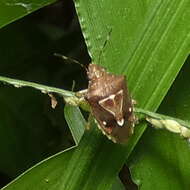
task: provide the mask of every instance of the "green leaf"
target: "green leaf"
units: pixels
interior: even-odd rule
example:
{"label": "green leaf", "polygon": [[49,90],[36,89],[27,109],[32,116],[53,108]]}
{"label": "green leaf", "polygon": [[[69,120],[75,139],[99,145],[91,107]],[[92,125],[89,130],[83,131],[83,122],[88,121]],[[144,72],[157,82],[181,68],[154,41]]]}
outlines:
{"label": "green leaf", "polygon": [[51,3],[55,2],[55,0],[40,0],[42,1],[34,0],[0,0],[0,28],[24,16],[29,14],[34,11],[47,5]]}
{"label": "green leaf", "polygon": [[[189,144],[185,141],[174,134],[169,133],[165,131],[156,130],[148,129],[132,155],[129,162],[133,176],[133,179],[140,185],[142,190],[152,189],[153,185],[155,190],[162,189],[170,189],[174,190],[189,189],[190,185],[189,179],[190,177],[190,166],[189,162],[190,158],[190,153]],[[159,112],[171,115],[186,120],[190,120],[190,104],[189,97],[190,93],[189,82],[190,79],[189,74],[190,69],[189,60],[188,60],[182,69],[180,73],[166,97],[160,107]]]}
{"label": "green leaf", "polygon": [[79,108],[66,104],[64,111],[65,111],[65,116],[68,126],[69,124],[70,130],[71,132],[73,137],[76,144],[77,145],[78,145],[84,133],[85,127],[87,125],[86,122],[81,114],[79,110]]}
{"label": "green leaf", "polygon": [[[103,65],[116,74],[122,73],[127,76],[129,88],[133,98],[137,101],[138,106],[154,111],[158,108],[160,104],[178,73],[182,66],[190,50],[190,21],[189,0],[180,1],[176,0],[156,1],[136,1],[132,0],[124,1],[103,1],[97,1],[94,3],[88,0],[76,0],[76,6],[85,38],[94,63]],[[129,156],[131,152],[145,130],[145,126],[142,126],[137,129],[135,134],[131,139],[126,150],[126,155]],[[106,47],[102,49],[103,45],[108,37],[108,41]],[[124,160],[118,160],[121,166]],[[109,37],[110,29],[112,31]],[[101,57],[99,62],[100,55]]]}

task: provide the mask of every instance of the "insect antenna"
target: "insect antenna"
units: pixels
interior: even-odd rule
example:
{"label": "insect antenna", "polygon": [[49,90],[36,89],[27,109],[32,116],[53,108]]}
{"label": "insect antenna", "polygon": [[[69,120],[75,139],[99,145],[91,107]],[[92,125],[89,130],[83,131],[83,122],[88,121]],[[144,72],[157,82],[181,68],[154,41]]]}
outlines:
{"label": "insect antenna", "polygon": [[86,66],[85,66],[78,61],[74,59],[63,55],[58,53],[54,53],[54,56],[61,58],[67,62],[72,63],[74,63],[79,65],[83,68],[84,68],[86,72],[87,70]]}
{"label": "insect antenna", "polygon": [[100,51],[98,59],[98,63],[100,63],[100,59],[104,49],[105,49],[106,46],[110,38],[112,32],[112,28],[111,27],[110,31],[109,31],[105,41],[104,42],[104,43]]}

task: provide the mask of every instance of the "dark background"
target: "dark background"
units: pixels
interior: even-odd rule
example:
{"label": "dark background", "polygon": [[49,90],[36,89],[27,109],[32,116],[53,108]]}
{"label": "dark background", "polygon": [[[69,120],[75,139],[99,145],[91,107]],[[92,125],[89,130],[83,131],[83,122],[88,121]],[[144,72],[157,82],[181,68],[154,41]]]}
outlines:
{"label": "dark background", "polygon": [[[59,53],[74,59],[87,66],[90,61],[75,10],[72,0],[63,0],[41,9],[5,27],[0,30],[0,55],[1,59],[0,68],[0,75],[23,80],[31,81],[50,86],[71,90],[74,82],[74,91],[87,88],[87,81],[86,72],[84,68],[72,62],[54,56],[54,53]],[[52,109],[50,103],[50,98],[46,95],[36,90],[29,88],[22,88],[18,89],[8,85],[0,84],[0,101],[1,107],[0,114],[1,114],[0,125],[0,187],[4,185],[30,167],[47,157],[55,153],[65,149],[73,145],[73,141],[70,132],[64,119],[63,111],[64,103],[60,97],[57,97],[58,103],[57,109]]]}

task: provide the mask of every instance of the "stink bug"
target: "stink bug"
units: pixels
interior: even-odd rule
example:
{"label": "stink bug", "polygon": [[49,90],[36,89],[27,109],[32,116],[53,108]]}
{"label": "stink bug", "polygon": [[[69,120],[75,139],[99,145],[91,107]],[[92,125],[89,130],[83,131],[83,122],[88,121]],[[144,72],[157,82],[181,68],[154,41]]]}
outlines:
{"label": "stink bug", "polygon": [[97,122],[99,127],[106,136],[114,142],[119,143],[127,143],[129,136],[133,133],[133,129],[135,118],[133,112],[133,107],[131,98],[128,92],[127,85],[126,81],[124,76],[116,75],[106,72],[104,68],[95,64],[90,64],[88,68],[88,72],[87,73],[89,80],[88,88],[86,93],[85,98],[90,105],[92,113],[95,118]]}

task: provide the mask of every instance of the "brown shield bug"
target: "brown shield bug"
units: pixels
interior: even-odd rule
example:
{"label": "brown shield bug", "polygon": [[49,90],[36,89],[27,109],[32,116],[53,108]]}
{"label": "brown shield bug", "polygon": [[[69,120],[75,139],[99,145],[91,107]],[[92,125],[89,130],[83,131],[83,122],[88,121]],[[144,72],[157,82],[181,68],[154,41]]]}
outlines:
{"label": "brown shield bug", "polygon": [[124,76],[120,75],[114,75],[110,73],[106,72],[104,68],[95,64],[90,64],[88,68],[88,72],[87,73],[89,80],[88,88],[86,93],[85,98],[90,105],[92,113],[96,120],[99,127],[106,136],[114,142],[119,143],[126,143],[133,132],[133,130],[135,119],[133,112],[133,106],[131,98],[128,92],[127,85],[126,81]]}

